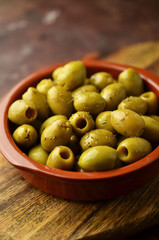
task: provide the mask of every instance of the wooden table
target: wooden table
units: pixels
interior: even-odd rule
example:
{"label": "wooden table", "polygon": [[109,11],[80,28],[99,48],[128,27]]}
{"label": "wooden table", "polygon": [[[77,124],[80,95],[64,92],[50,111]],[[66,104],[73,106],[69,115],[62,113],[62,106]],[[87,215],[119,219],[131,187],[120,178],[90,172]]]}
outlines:
{"label": "wooden table", "polygon": [[[110,0],[106,4],[104,0],[98,1],[86,1],[83,5],[80,0],[75,7],[73,0],[69,0],[69,7],[61,0],[47,3],[43,1],[38,1],[14,0],[12,1],[0,1],[0,92],[2,96],[5,93],[17,82],[23,77],[43,66],[61,61],[81,58],[86,55],[87,58],[97,57],[111,61],[129,64],[145,68],[159,75],[159,41],[156,41],[159,37],[157,30],[158,28],[159,18],[157,12],[158,1],[152,1],[156,4],[156,8],[148,1],[133,1],[124,4],[121,0],[116,0],[114,6]],[[159,239],[159,233],[158,229],[159,219],[159,177],[155,178],[145,186],[132,193],[111,200],[96,202],[81,202],[61,199],[47,194],[37,189],[24,180],[18,173],[16,169],[9,164],[0,153],[0,240],[58,240],[93,239],[97,240],[104,239],[123,239],[127,238],[130,240],[138,239],[151,240]],[[131,8],[134,13],[143,2],[145,6],[140,16],[135,18],[124,11],[125,8]],[[134,32],[133,38],[127,32],[131,23],[140,20],[138,29],[133,28]],[[113,23],[111,30],[107,24],[104,32],[100,25],[102,22],[109,19]],[[78,31],[75,27],[79,19],[83,22]],[[145,20],[138,19],[145,16],[150,20],[144,25]],[[123,35],[116,39],[116,33],[120,33],[124,29]],[[54,13],[50,14],[50,18],[48,12],[54,7]],[[87,13],[88,13],[89,19],[82,16]],[[67,33],[67,30],[71,32],[70,37]],[[96,9],[100,14],[96,15]],[[91,3],[92,8],[88,9]],[[141,34],[138,34],[140,29]]]}

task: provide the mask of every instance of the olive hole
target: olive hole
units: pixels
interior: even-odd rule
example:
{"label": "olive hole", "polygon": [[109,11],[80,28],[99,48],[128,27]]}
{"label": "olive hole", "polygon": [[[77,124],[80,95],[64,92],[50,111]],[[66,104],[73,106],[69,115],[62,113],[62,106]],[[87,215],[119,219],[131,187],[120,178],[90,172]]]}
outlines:
{"label": "olive hole", "polygon": [[28,119],[33,118],[35,115],[35,110],[33,108],[29,107],[26,111],[25,114]]}
{"label": "olive hole", "polygon": [[129,153],[127,148],[123,146],[122,146],[118,152],[119,156],[119,157],[121,160],[125,160],[127,157]]}
{"label": "olive hole", "polygon": [[60,152],[60,154],[61,158],[65,159],[69,159],[70,155],[70,153],[68,151],[64,150]]}
{"label": "olive hole", "polygon": [[143,98],[146,98],[144,99],[150,98],[150,94],[149,93],[145,93],[143,96]]}
{"label": "olive hole", "polygon": [[86,127],[87,123],[85,119],[83,118],[78,118],[76,122],[76,127],[82,129]]}

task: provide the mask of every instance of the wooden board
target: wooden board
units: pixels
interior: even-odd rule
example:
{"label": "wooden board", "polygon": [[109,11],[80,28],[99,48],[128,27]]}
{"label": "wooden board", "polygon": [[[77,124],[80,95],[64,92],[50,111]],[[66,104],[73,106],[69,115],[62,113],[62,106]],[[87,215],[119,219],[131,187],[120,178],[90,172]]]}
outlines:
{"label": "wooden board", "polygon": [[[159,176],[154,179],[145,186],[130,194],[111,200],[96,202],[81,202],[61,199],[47,194],[37,189],[24,180],[19,174],[16,169],[7,162],[4,157],[0,153],[0,240],[41,240],[45,239],[50,240],[58,240],[67,239],[71,240],[80,239],[114,239],[122,239],[133,235],[159,223]],[[145,67],[159,75],[159,42],[149,42],[147,43],[142,43],[124,48],[118,52],[104,58],[104,59],[116,62],[120,62],[137,66]]]}

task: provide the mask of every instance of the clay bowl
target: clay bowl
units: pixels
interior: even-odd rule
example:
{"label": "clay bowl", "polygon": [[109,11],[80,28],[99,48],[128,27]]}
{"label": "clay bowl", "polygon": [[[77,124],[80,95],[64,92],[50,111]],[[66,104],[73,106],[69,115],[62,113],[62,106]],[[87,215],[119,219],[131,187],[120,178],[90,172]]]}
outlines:
{"label": "clay bowl", "polygon": [[[11,103],[17,99],[24,93],[29,86],[34,86],[43,78],[50,77],[53,70],[60,65],[55,65],[38,72],[26,78],[17,84],[4,98],[0,105],[0,150],[4,156],[18,171],[29,183],[42,190],[55,196],[75,200],[101,200],[113,198],[130,192],[142,186],[159,174],[159,147],[155,148],[151,153],[144,158],[136,162],[118,169],[108,171],[87,173],[59,170],[61,169],[54,169],[38,163],[29,158],[26,154],[21,151],[14,142],[10,131],[11,125],[7,118],[8,109]],[[90,61],[83,61],[87,69],[88,75],[92,74],[98,71],[108,71],[116,78],[120,72],[129,67],[130,66],[123,65],[102,61],[96,61],[88,60]],[[159,98],[159,77],[143,69],[135,68],[141,76],[144,81],[146,90],[153,90]]]}

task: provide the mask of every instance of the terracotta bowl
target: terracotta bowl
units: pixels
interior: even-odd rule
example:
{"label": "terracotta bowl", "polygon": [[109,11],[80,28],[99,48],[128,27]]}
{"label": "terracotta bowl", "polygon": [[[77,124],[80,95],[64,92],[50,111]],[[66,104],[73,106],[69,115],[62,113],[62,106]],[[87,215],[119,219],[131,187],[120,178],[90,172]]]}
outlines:
{"label": "terracotta bowl", "polygon": [[[19,149],[13,140],[10,131],[10,124],[7,117],[8,109],[11,103],[17,99],[24,93],[29,86],[35,86],[41,79],[50,77],[53,70],[60,65],[55,65],[38,72],[26,78],[16,85],[4,98],[0,105],[0,150],[4,156],[19,172],[29,183],[42,190],[55,196],[75,200],[102,200],[116,197],[123,194],[126,194],[142,186],[153,178],[159,174],[159,147],[155,148],[151,153],[144,158],[136,162],[118,169],[108,171],[87,173],[67,171],[51,168],[36,162],[31,159]],[[131,66],[122,65],[103,61],[88,60],[90,61],[84,61],[85,67],[86,65],[88,75],[92,74],[98,71],[106,71],[111,73],[116,78],[121,71]],[[135,68],[138,71],[145,83],[145,89],[154,91],[159,98],[159,77],[143,69]]]}

